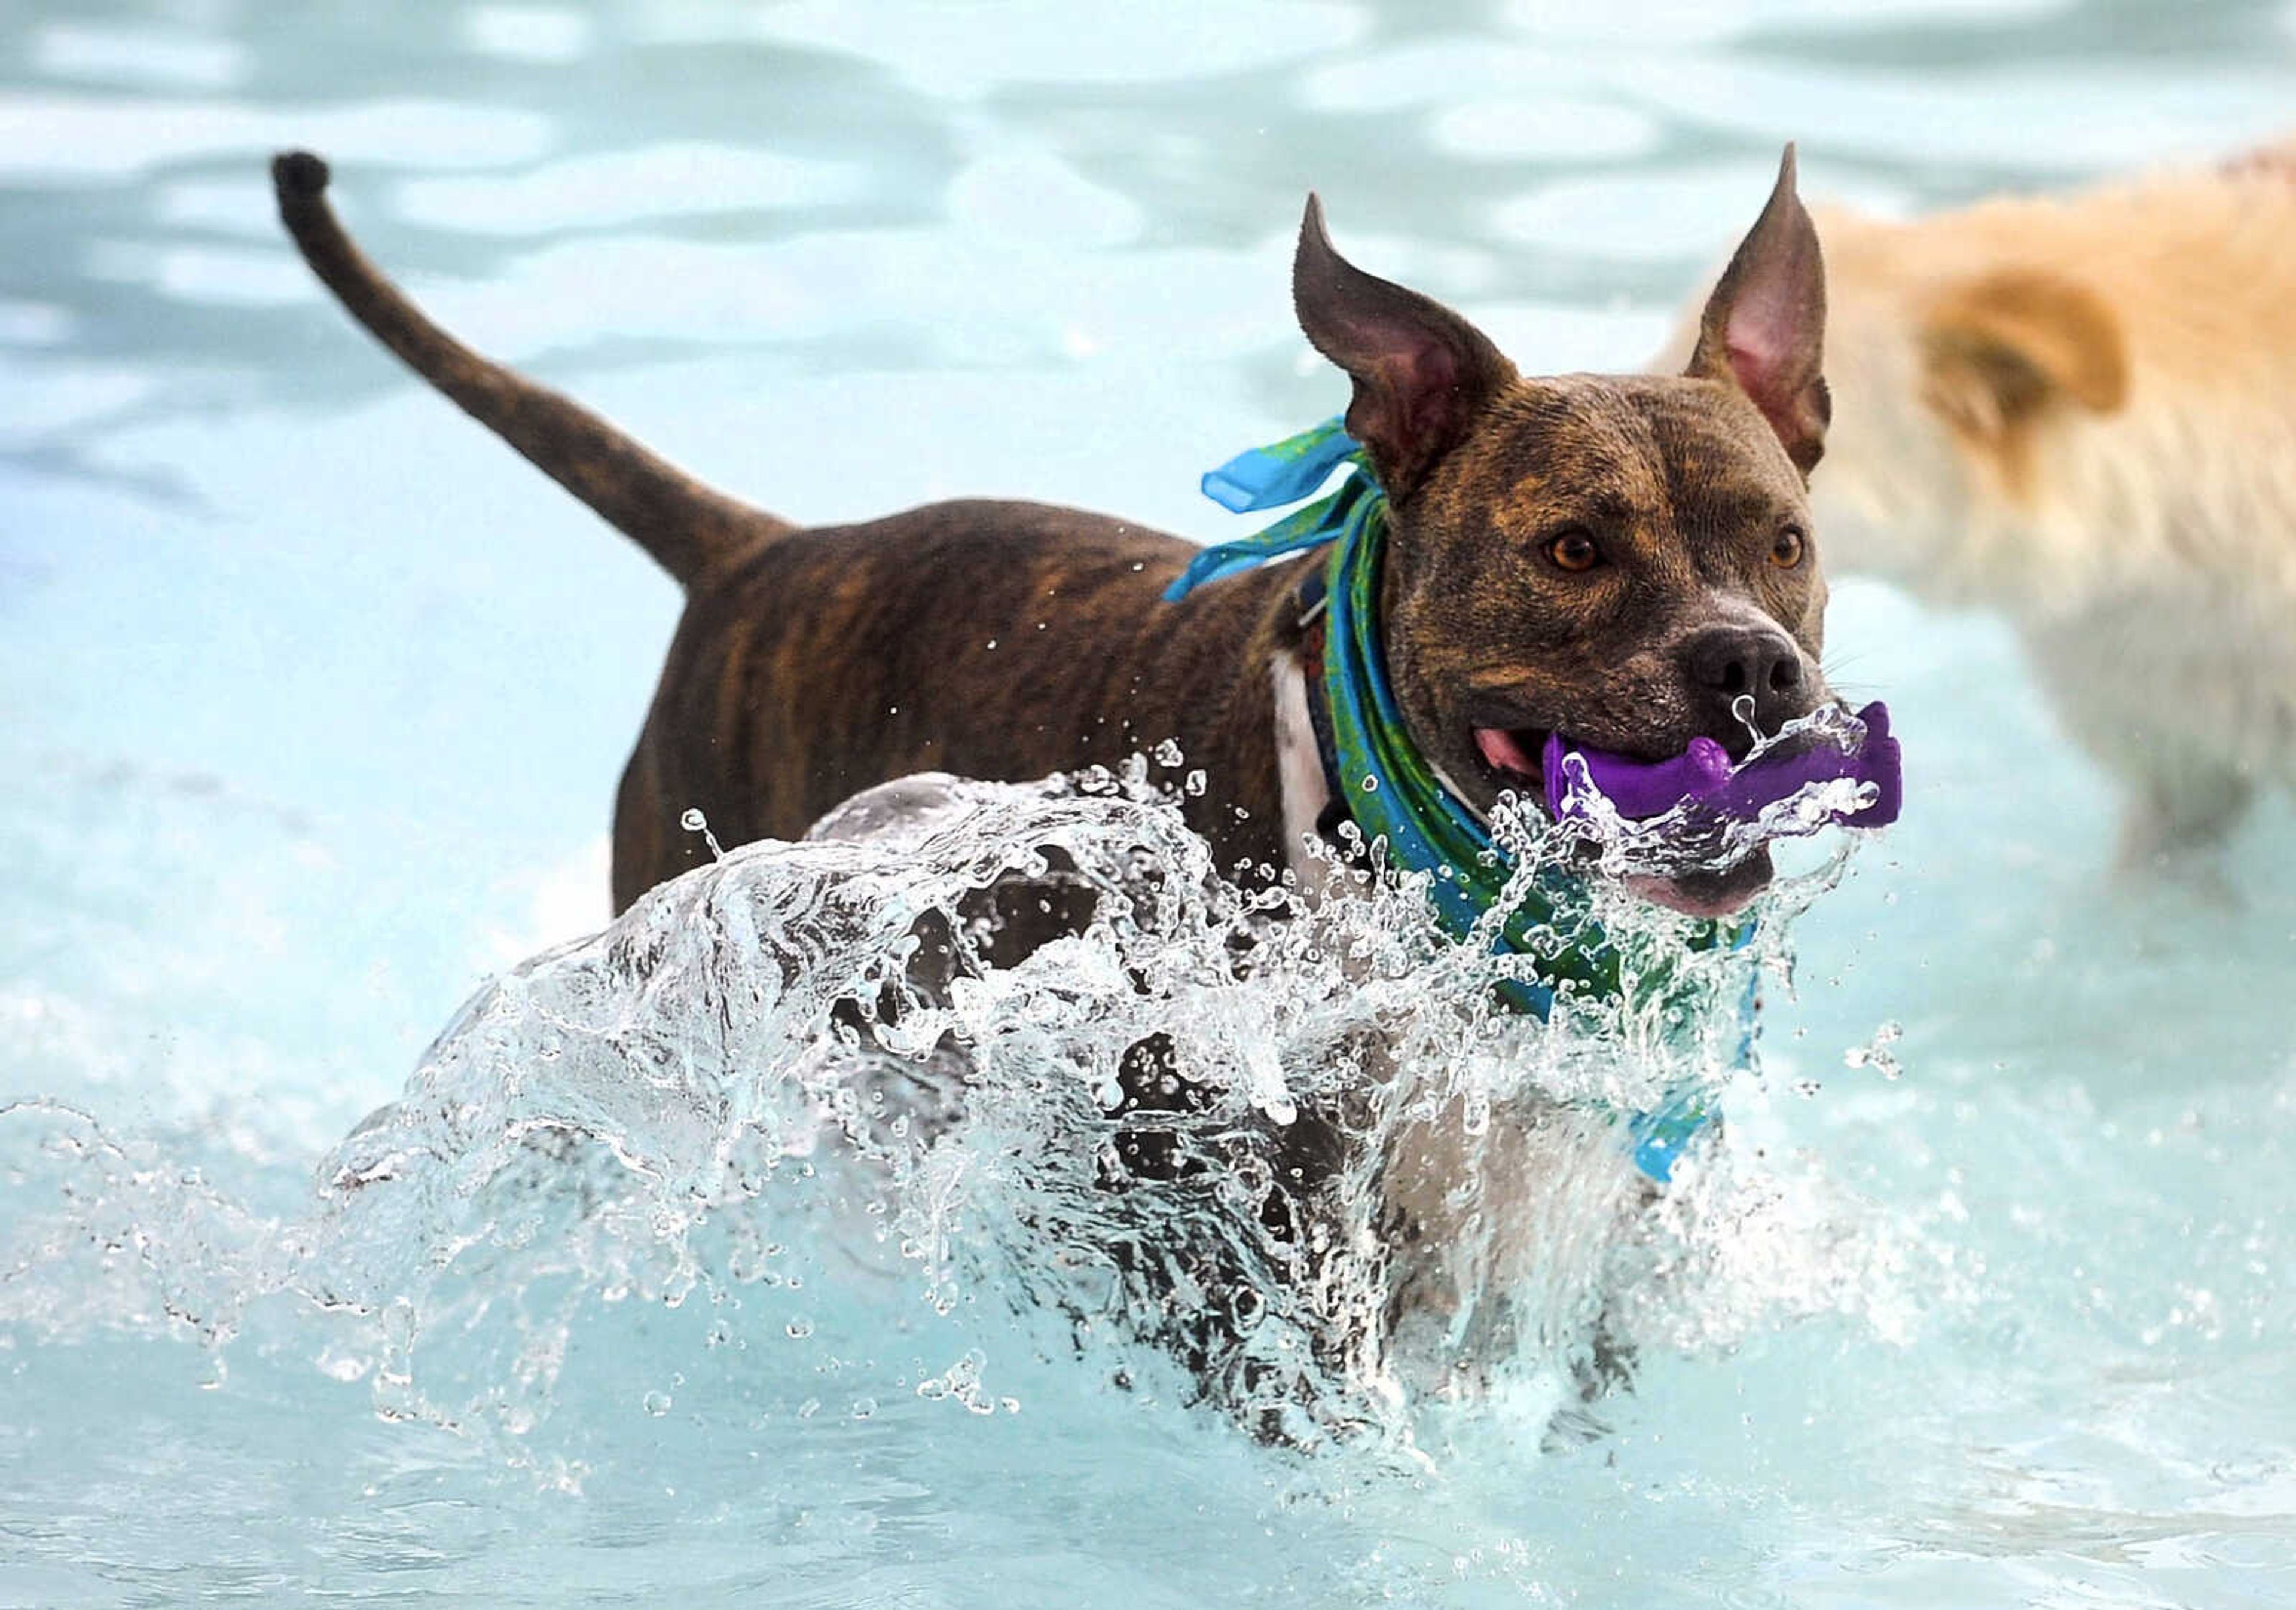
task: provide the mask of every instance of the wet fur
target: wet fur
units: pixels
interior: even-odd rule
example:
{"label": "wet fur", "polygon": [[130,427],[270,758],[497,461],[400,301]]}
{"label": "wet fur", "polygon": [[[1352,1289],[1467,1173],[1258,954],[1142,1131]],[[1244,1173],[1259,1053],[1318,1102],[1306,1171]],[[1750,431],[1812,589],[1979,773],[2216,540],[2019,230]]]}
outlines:
{"label": "wet fur", "polygon": [[694,588],[621,792],[616,818],[614,895],[618,909],[696,862],[698,847],[675,820],[686,805],[701,807],[724,843],[797,836],[844,797],[885,779],[932,769],[979,779],[1020,780],[1096,764],[1115,766],[1168,739],[1227,789],[1188,803],[1192,825],[1221,848],[1223,863],[1282,864],[1274,737],[1267,712],[1269,658],[1298,640],[1283,573],[1243,578],[1177,609],[1160,596],[1196,550],[1181,540],[1076,511],[1013,503],[944,503],[860,526],[801,531],[743,556]]}
{"label": "wet fur", "polygon": [[[708,853],[679,818],[698,806],[722,844],[798,837],[854,794],[921,772],[1018,782],[1128,757],[1174,740],[1209,785],[1183,805],[1225,866],[1273,879],[1321,807],[1322,774],[1308,725],[1296,561],[1232,576],[1168,604],[1161,593],[1197,551],[1191,543],[1101,515],[1020,503],[948,502],[853,526],[804,529],[704,488],[573,403],[488,362],[436,328],[359,254],[324,202],[325,165],[299,153],[274,165],[283,219],[316,272],[360,322],[428,380],[645,547],[686,589],[686,603],[614,814],[613,895],[619,911]],[[1348,419],[1390,495],[1390,533],[1380,615],[1391,676],[1415,738],[1474,804],[1497,795],[1473,737],[1477,726],[1556,728],[1609,748],[1656,759],[1702,731],[1742,752],[1751,737],[1698,650],[1718,638],[1768,645],[1797,676],[1759,693],[1767,724],[1805,713],[1827,696],[1817,671],[1824,592],[1814,551],[1792,567],[1774,559],[1781,533],[1808,528],[1804,476],[1821,449],[1827,403],[1817,362],[1824,299],[1815,239],[1793,192],[1790,152],[1776,189],[1710,304],[1689,372],[1681,378],[1523,377],[1459,315],[1341,259],[1310,200],[1293,286],[1304,331],[1355,385]],[[1394,1163],[1386,1235],[1398,1251],[1397,1299],[1440,1326],[1439,1254],[1461,1238],[1448,1181],[1492,1146],[1527,1169],[1541,1153],[1529,1127],[1478,1141],[1434,1124],[1414,1132]],[[1262,1212],[1272,1234],[1289,1240],[1335,1171],[1336,1116],[1305,1113],[1275,1143],[1281,1179]],[[1168,1110],[1194,1090],[1149,1040],[1124,1071],[1132,1111]],[[1167,1133],[1135,1127],[1123,1165],[1134,1177],[1184,1180],[1191,1166]],[[1210,1310],[1182,1327],[1176,1347],[1202,1378],[1227,1325]],[[1576,530],[1602,545],[1600,573],[1566,574],[1548,554],[1557,534]],[[948,945],[926,936],[922,963],[955,965]],[[1509,1255],[1533,1256],[1528,1213]],[[1161,1247],[1177,1267],[1213,1253]],[[1602,1345],[1597,1374],[1624,1368]]]}
{"label": "wet fur", "polygon": [[[299,152],[274,164],[283,219],[312,267],[354,315],[427,379],[644,546],[685,586],[689,600],[617,802],[612,883],[618,910],[708,853],[679,819],[699,806],[722,844],[796,836],[843,797],[885,779],[926,769],[1013,781],[1125,757],[1173,739],[1210,786],[1186,808],[1226,865],[1267,877],[1287,862],[1270,689],[1273,662],[1300,647],[1292,567],[1269,567],[1165,603],[1160,593],[1196,550],[1183,541],[1097,514],[1014,503],[944,503],[851,527],[803,529],[702,486],[575,404],[482,358],[433,325],[357,251],[325,202],[326,165]],[[1479,805],[1496,795],[1473,749],[1476,722],[1556,727],[1632,755],[1670,755],[1699,731],[1744,746],[1727,699],[1693,683],[1681,658],[1688,636],[1726,626],[1785,634],[1811,674],[1779,719],[1814,705],[1824,593],[1815,560],[1787,573],[1763,559],[1781,524],[1808,524],[1802,470],[1818,452],[1825,402],[1816,364],[1824,290],[1788,160],[1779,186],[1712,306],[1706,339],[1685,379],[1524,378],[1459,315],[1341,259],[1311,200],[1294,289],[1308,335],[1355,380],[1349,426],[1366,444],[1391,501],[1391,555],[1382,600],[1393,681],[1420,740]],[[1593,579],[1557,574],[1540,544],[1574,525],[1595,533],[1613,560]]]}

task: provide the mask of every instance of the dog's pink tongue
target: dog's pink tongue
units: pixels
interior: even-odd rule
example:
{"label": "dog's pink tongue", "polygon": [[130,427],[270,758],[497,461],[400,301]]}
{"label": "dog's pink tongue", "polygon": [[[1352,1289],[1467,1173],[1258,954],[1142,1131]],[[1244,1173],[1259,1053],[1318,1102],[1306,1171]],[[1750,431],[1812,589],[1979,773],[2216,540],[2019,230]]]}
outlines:
{"label": "dog's pink tongue", "polygon": [[1539,776],[1538,765],[1512,732],[1500,729],[1478,728],[1475,734],[1480,751],[1484,759],[1494,770],[1535,779]]}

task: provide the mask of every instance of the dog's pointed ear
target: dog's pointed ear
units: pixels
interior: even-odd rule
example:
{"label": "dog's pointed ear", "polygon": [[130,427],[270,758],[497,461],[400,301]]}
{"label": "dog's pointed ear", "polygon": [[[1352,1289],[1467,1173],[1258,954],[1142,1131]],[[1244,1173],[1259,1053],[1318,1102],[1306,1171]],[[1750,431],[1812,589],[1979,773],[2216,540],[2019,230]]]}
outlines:
{"label": "dog's pointed ear", "polygon": [[1821,456],[1832,405],[1822,372],[1825,308],[1824,266],[1817,234],[1796,192],[1796,149],[1789,143],[1768,203],[1736,251],[1707,302],[1687,374],[1734,381],[1756,404],[1781,440],[1792,462],[1807,476]]}
{"label": "dog's pointed ear", "polygon": [[1431,298],[1356,268],[1338,253],[1326,233],[1320,200],[1309,195],[1294,262],[1293,291],[1298,319],[1312,346],[1352,378],[1355,391],[1345,421],[1349,433],[1365,444],[1383,490],[1397,502],[1408,497],[1439,461],[1464,436],[1475,417],[1516,374],[1513,367],[1480,331]]}
{"label": "dog's pointed ear", "polygon": [[2057,405],[2070,404],[2095,413],[2113,413],[2126,403],[2129,386],[2128,358],[2121,325],[2107,302],[2088,288],[2051,269],[2000,269],[1951,285],[1925,309],[1918,339],[1930,402],[1956,429],[1999,445],[2029,421]]}

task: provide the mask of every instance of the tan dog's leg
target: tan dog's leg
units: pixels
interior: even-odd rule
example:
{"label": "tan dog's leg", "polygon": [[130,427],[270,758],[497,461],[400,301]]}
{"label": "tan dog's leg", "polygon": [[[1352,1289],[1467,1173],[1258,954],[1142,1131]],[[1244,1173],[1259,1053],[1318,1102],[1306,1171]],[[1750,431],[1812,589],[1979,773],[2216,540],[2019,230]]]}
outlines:
{"label": "tan dog's leg", "polygon": [[2133,780],[2132,797],[2122,821],[2117,862],[2123,872],[2161,873],[2197,887],[2212,897],[2231,904],[2237,897],[2210,858],[2244,819],[2256,794],[2252,778],[2218,760],[2161,756],[2145,775]]}

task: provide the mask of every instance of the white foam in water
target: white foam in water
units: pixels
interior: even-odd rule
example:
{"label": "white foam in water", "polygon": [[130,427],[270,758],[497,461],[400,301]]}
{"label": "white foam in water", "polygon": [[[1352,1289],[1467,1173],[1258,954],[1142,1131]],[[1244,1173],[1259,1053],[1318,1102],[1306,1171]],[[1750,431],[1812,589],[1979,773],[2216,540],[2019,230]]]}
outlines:
{"label": "white foam in water", "polygon": [[[1527,962],[1442,941],[1425,918],[1421,879],[1381,879],[1320,906],[1226,881],[1142,762],[1129,775],[1022,787],[914,778],[861,797],[801,844],[747,846],[655,891],[602,934],[546,952],[487,985],[437,1039],[399,1100],[374,1113],[320,1164],[315,1200],[279,1217],[233,1203],[147,1143],[127,1148],[68,1107],[19,1107],[7,1121],[48,1131],[45,1166],[21,1179],[0,1319],[68,1334],[96,1317],[182,1326],[225,1353],[252,1307],[317,1305],[324,1373],[368,1383],[384,1413],[522,1440],[550,1418],[561,1373],[600,1302],[719,1305],[712,1344],[750,1328],[742,1297],[840,1280],[914,1324],[988,1301],[1015,1346],[1056,1315],[1089,1357],[1123,1378],[1164,1378],[1259,1434],[1311,1448],[1335,1439],[1410,1446],[1417,1415],[1436,1401],[1512,1402],[1540,1418],[1627,1371],[1636,1349],[1727,1346],[1781,1316],[1827,1308],[1896,1325],[1890,1254],[1811,1181],[1759,1165],[1712,1128],[1660,1192],[1632,1168],[1621,1116],[1692,1092],[1721,1104],[1751,1080],[1740,1004],[1756,977],[1784,977],[1792,916],[1839,876],[1846,850],[1762,896],[1751,944],[1694,944],[1696,926],[1611,891],[1595,903],[1628,981],[1620,998],[1565,997],[1548,1026],[1498,1006],[1492,987]],[[859,1385],[997,1407],[955,1329],[949,1370]],[[1503,814],[1528,879],[1578,848]],[[1056,908],[1077,918],[1032,950],[1013,942],[1029,918]],[[1625,857],[1649,830],[1611,822],[1603,854]],[[783,1328],[803,1342],[815,1320],[796,1308]]]}

